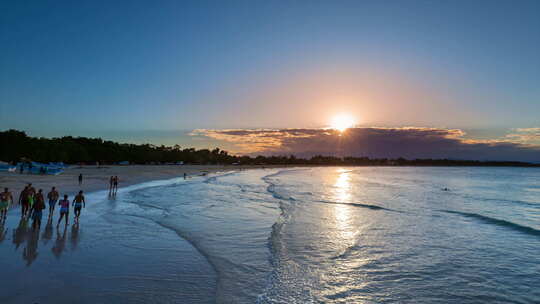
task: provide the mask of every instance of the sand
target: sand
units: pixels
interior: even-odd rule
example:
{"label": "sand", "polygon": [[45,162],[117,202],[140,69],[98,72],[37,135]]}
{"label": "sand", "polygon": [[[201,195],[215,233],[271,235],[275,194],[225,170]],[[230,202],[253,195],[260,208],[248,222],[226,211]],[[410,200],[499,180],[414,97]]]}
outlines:
{"label": "sand", "polygon": [[[206,173],[253,168],[249,166],[187,165],[181,166],[128,165],[130,166],[73,166],[69,168],[62,174],[54,176],[52,175],[37,175],[22,173],[0,172],[0,185],[1,189],[8,187],[17,200],[19,193],[27,183],[32,183],[36,190],[43,189],[45,194],[54,186],[57,188],[61,195],[66,194],[71,195],[80,190],[88,193],[89,192],[108,189],[110,176],[119,176],[119,188],[148,181],[155,180],[168,179],[176,177],[181,177],[185,173],[189,176],[194,176]],[[83,184],[79,187],[78,180],[79,174],[83,174]]]}

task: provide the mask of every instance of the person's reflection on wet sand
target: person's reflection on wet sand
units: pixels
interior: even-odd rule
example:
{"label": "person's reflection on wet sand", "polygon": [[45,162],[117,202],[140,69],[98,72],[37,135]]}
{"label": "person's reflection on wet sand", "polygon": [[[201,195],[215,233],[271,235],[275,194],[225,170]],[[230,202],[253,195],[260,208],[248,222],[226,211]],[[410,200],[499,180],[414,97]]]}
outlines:
{"label": "person's reflection on wet sand", "polygon": [[14,245],[15,243],[15,249],[18,249],[21,244],[26,240],[28,232],[28,220],[26,217],[22,217],[17,228],[13,231],[13,239],[12,241]]}
{"label": "person's reflection on wet sand", "polygon": [[36,228],[29,231],[28,232],[28,237],[27,244],[23,251],[23,258],[26,262],[26,265],[29,266],[37,259],[38,253],[37,251],[38,247],[39,236],[40,230],[39,225],[36,225]]}
{"label": "person's reflection on wet sand", "polygon": [[78,244],[79,240],[79,224],[78,222],[72,225],[72,226],[70,238],[72,249],[73,250],[75,250]]}
{"label": "person's reflection on wet sand", "polygon": [[56,258],[60,258],[63,251],[64,251],[66,243],[67,230],[67,226],[64,226],[62,235],[61,233],[60,235],[60,229],[57,229],[57,237],[54,245],[51,249]]}
{"label": "person's reflection on wet sand", "polygon": [[116,192],[113,192],[109,193],[108,197],[110,201],[111,199],[113,202],[116,198]]}
{"label": "person's reflection on wet sand", "polygon": [[42,235],[43,243],[45,244],[49,243],[47,242],[52,239],[53,233],[53,221],[52,217],[49,217],[43,233]]}
{"label": "person's reflection on wet sand", "polygon": [[5,228],[5,219],[0,221],[0,243],[2,243],[4,241],[7,234],[8,230],[9,229]]}

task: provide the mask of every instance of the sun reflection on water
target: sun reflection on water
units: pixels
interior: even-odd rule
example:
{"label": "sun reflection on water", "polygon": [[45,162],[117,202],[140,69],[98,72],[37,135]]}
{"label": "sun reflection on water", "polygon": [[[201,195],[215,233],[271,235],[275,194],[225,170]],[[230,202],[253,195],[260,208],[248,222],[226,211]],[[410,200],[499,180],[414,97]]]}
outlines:
{"label": "sun reflection on water", "polygon": [[334,189],[333,198],[337,204],[335,204],[333,209],[336,225],[341,238],[345,239],[350,242],[354,241],[355,234],[355,230],[353,229],[351,215],[351,206],[346,205],[351,203],[352,193],[351,175],[350,170],[338,169],[338,176],[334,185]]}
{"label": "sun reflection on water", "polygon": [[343,169],[339,169],[338,172],[339,174],[335,183],[334,184],[335,189],[334,194],[335,199],[339,202],[342,203],[346,203],[350,201],[351,195],[351,194],[350,171],[345,170]]}

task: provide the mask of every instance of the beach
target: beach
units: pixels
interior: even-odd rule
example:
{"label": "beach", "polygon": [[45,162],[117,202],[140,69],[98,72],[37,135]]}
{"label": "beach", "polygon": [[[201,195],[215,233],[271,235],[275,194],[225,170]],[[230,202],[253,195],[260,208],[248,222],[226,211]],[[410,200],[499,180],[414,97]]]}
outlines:
{"label": "beach", "polygon": [[[32,221],[21,219],[19,206],[10,207],[6,221],[0,228],[0,267],[3,279],[0,289],[0,303],[181,303],[215,303],[216,273],[206,259],[189,243],[170,230],[140,217],[109,216],[123,194],[137,187],[168,183],[171,179],[184,180],[183,175],[187,174],[187,180],[196,179],[211,173],[245,169],[240,166],[131,166],[77,166],[69,168],[62,175],[33,175],[4,172],[0,173],[0,188],[8,187],[16,200],[24,185],[31,182],[36,189],[43,189],[45,195],[53,185],[63,194],[73,195],[80,190],[85,190],[87,204],[77,226],[71,217],[67,226],[63,222],[56,228],[59,206],[48,223],[48,203],[43,213],[43,221],[39,230],[32,230]],[[109,176],[119,176],[119,194],[115,197],[108,197]],[[83,174],[83,183],[79,187],[78,174]]]}
{"label": "beach", "polygon": [[[125,187],[131,185],[154,180],[168,179],[176,177],[182,177],[184,173],[190,177],[215,172],[231,170],[240,170],[254,167],[250,166],[203,165],[128,165],[124,166],[116,165],[106,166],[71,166],[63,173],[59,175],[51,175],[23,174],[8,172],[0,172],[0,188],[8,187],[14,196],[17,196],[27,183],[32,183],[36,190],[41,189],[46,193],[54,186],[57,188],[61,195],[66,194],[71,195],[80,190],[87,192],[108,189],[110,176],[119,176],[119,187]],[[83,174],[83,184],[79,187],[78,178],[79,174]]]}

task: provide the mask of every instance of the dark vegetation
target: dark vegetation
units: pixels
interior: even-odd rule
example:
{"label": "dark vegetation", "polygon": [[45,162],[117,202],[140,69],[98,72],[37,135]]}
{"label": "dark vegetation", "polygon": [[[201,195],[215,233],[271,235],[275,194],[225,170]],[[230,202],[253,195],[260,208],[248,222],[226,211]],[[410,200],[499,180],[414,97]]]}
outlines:
{"label": "dark vegetation", "polygon": [[96,138],[74,137],[69,136],[58,138],[37,138],[27,136],[25,132],[14,130],[0,131],[0,142],[2,143],[0,151],[0,160],[15,163],[24,159],[42,162],[88,163],[112,164],[122,161],[138,164],[150,164],[171,163],[182,161],[186,164],[233,164],[238,163],[244,165],[347,165],[370,166],[529,166],[540,167],[540,164],[508,161],[484,161],[433,159],[421,159],[409,160],[401,158],[397,159],[372,159],[365,157],[352,157],[316,156],[306,159],[293,156],[259,156],[255,157],[230,155],[227,151],[216,148],[212,150],[206,149],[182,148],[178,145],[172,146],[157,146],[150,144],[123,144]]}

